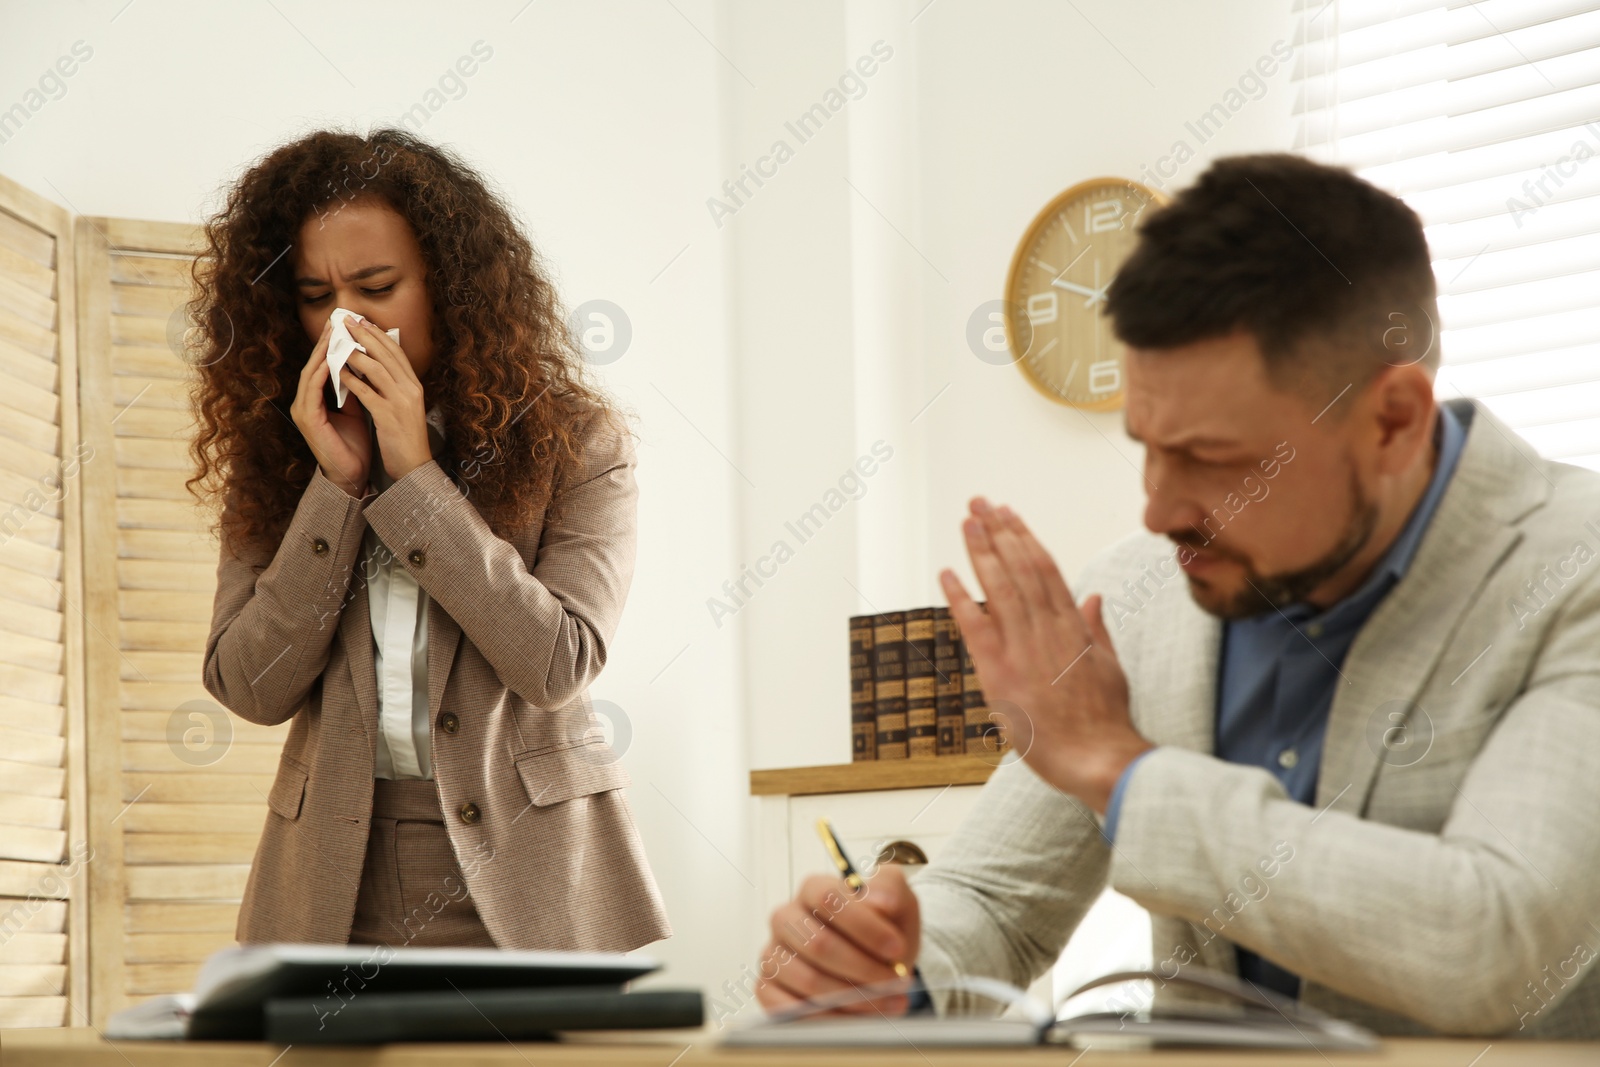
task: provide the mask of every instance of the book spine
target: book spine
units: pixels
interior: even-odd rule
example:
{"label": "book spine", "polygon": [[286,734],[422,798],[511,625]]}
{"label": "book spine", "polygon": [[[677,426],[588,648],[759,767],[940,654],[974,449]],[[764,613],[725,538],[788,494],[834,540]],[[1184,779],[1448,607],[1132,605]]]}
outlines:
{"label": "book spine", "polygon": [[873,615],[858,615],[849,618],[849,633],[851,740],[852,762],[876,760],[877,756],[877,731],[873,679]]}
{"label": "book spine", "polygon": [[947,605],[935,608],[934,628],[936,681],[935,691],[938,756],[959,755],[965,751],[965,716],[963,698],[963,669],[959,648],[959,631]]}
{"label": "book spine", "polygon": [[895,611],[875,614],[872,652],[875,719],[877,732],[876,759],[907,759],[907,711],[905,665],[905,612]]}
{"label": "book spine", "polygon": [[905,612],[906,652],[905,661],[908,755],[912,760],[937,757],[935,636],[934,631],[935,609],[931,607],[911,609]]}
{"label": "book spine", "polygon": [[[958,640],[963,666],[963,700],[965,727],[965,749],[968,754],[996,755],[1005,751],[1008,744],[998,724],[990,719],[989,709],[964,638]],[[978,607],[987,612],[986,602],[978,602]]]}

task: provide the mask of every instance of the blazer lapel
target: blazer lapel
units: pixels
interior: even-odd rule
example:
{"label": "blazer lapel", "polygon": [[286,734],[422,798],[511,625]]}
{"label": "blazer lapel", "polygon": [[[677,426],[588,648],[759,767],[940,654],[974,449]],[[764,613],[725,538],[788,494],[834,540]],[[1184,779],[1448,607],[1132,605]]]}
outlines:
{"label": "blazer lapel", "polygon": [[339,635],[344,645],[360,712],[359,716],[373,766],[376,759],[375,737],[378,718],[378,697],[369,602],[369,591],[365,581],[360,581],[342,614]]}
{"label": "blazer lapel", "polygon": [[1143,705],[1135,723],[1153,743],[1172,745],[1207,754],[1214,751],[1215,699],[1221,638],[1221,621],[1197,607],[1188,591],[1186,581],[1180,573],[1174,584],[1164,588],[1147,609],[1155,613],[1149,631],[1148,646],[1141,651],[1139,696]]}
{"label": "blazer lapel", "polygon": [[[379,703],[370,612],[369,589],[362,582],[341,617],[340,636],[344,643],[361,714],[360,719],[374,761],[376,724],[379,717]],[[427,610],[428,642],[428,694],[431,722],[441,709],[442,698],[461,635],[460,627],[434,598],[429,596]]]}
{"label": "blazer lapel", "polygon": [[[360,717],[371,755],[375,761],[376,730],[379,714],[378,692],[370,612],[369,591],[365,582],[361,582],[341,618],[340,637],[344,642],[361,713]],[[461,628],[436,599],[429,596],[426,613],[428,630],[428,700],[431,722],[441,711],[442,700],[462,634]],[[526,560],[528,554],[525,534],[518,538],[517,550]],[[532,547],[537,546],[537,533]]]}
{"label": "blazer lapel", "polygon": [[[1523,535],[1511,524],[1546,498],[1550,486],[1537,459],[1516,448],[1510,431],[1478,404],[1456,470],[1407,573],[1378,607],[1349,650],[1330,712],[1315,805],[1360,814],[1383,755],[1384,730],[1406,725],[1416,713],[1416,699],[1437,668],[1459,624],[1497,566]],[[1483,650],[1465,649],[1462,656],[1469,660]]]}
{"label": "blazer lapel", "polygon": [[431,723],[441,712],[442,697],[461,634],[460,626],[431,595],[428,599],[427,617],[428,633],[428,694]]}

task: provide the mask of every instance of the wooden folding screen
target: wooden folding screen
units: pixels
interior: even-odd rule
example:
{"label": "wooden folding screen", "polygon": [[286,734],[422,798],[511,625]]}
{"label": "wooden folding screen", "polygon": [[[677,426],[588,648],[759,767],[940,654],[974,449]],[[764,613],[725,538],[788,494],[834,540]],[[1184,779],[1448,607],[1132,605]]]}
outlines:
{"label": "wooden folding screen", "polygon": [[0,1027],[82,1025],[87,1019],[87,925],[86,870],[91,864],[85,792],[81,531],[78,513],[84,470],[73,449],[78,440],[73,257],[70,216],[65,210],[0,176]]}
{"label": "wooden folding screen", "polygon": [[211,616],[218,552],[208,519],[182,484],[193,471],[186,448],[194,430],[188,394],[193,365],[184,345],[189,273],[199,234],[192,226],[84,217],[76,220],[82,436],[96,458],[85,466],[83,499],[87,702],[90,838],[97,858],[90,864],[91,1004],[97,1026],[113,1011],[148,995],[191,989],[200,962],[214,949],[232,943],[238,904],[267,810],[265,802],[287,726],[260,728],[224,711],[201,685],[202,654]]}

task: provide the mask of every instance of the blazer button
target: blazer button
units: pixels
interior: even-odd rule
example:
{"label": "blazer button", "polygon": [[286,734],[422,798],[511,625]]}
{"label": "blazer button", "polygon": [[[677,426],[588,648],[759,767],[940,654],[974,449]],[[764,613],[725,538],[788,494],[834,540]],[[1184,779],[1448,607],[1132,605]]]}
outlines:
{"label": "blazer button", "polygon": [[316,537],[313,542],[313,552],[319,555],[324,554],[329,550],[329,546],[326,540],[321,537]]}
{"label": "blazer button", "polygon": [[412,564],[419,567],[423,565],[426,559],[425,554],[421,549],[413,549],[409,555],[409,559]]}
{"label": "blazer button", "polygon": [[459,720],[455,713],[448,712],[443,712],[439,717],[438,722],[440,726],[446,733],[453,734],[457,732],[459,725]]}
{"label": "blazer button", "polygon": [[472,823],[479,821],[481,814],[479,809],[473,802],[468,802],[461,807],[459,811],[459,816],[463,822]]}

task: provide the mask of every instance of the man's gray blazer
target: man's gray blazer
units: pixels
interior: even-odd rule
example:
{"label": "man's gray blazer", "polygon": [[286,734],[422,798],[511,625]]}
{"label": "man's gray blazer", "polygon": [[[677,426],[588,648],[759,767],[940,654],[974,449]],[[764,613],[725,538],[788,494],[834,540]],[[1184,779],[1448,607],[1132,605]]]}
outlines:
{"label": "man's gray blazer", "polygon": [[1088,908],[1107,883],[1152,912],[1154,967],[1168,978],[1195,965],[1234,974],[1238,944],[1302,976],[1301,1001],[1384,1033],[1512,1034],[1527,1037],[1600,1036],[1600,859],[1600,474],[1538,458],[1480,404],[1450,402],[1472,419],[1458,466],[1405,577],[1378,606],[1348,651],[1329,716],[1314,806],[1295,803],[1268,771],[1211,757],[1222,623],[1193,604],[1166,537],[1138,534],[1096,556],[1072,591],[1078,600],[1097,591],[1108,599],[1107,625],[1130,682],[1132,720],[1159,748],[1141,759],[1125,787],[1114,846],[1106,845],[1097,815],[1043,782],[1020,760],[999,767],[942,855],[911,878],[922,909],[921,969],[941,1014],[993,1012],[993,1001],[938,988],[957,974],[994,976],[1024,987],[1052,964]]}

